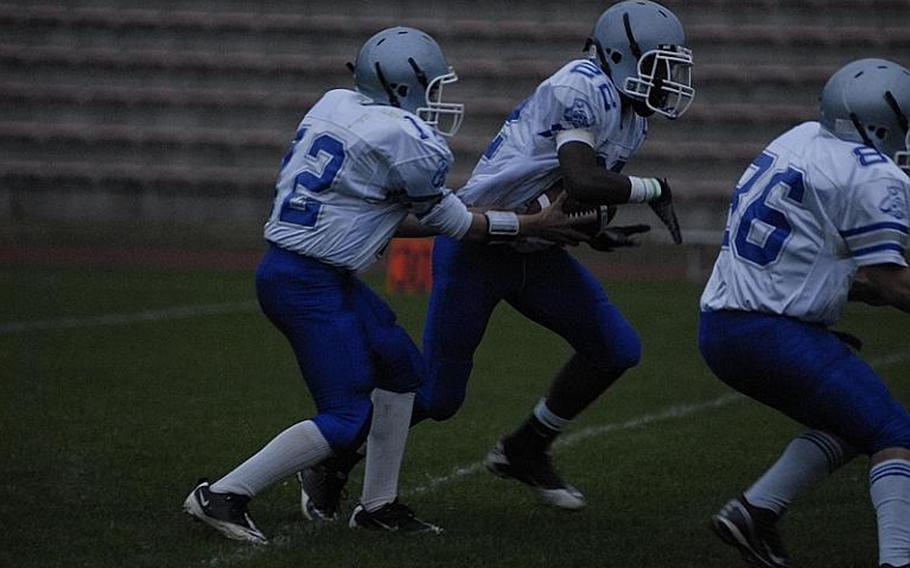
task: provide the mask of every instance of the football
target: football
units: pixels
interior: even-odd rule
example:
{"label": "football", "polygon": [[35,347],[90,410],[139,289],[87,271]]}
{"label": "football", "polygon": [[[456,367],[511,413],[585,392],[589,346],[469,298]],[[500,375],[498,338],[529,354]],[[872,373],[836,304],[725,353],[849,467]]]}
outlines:
{"label": "football", "polygon": [[[581,213],[593,211],[597,213],[597,219],[588,224],[577,227],[580,231],[592,237],[601,231],[602,226],[607,224],[613,219],[617,210],[617,206],[596,206],[582,203],[569,197],[563,204],[563,210],[570,214]],[[565,191],[561,181],[557,181],[543,192],[526,203],[522,212],[526,214],[535,214],[548,207]],[[607,215],[606,222],[602,224],[603,215]]]}

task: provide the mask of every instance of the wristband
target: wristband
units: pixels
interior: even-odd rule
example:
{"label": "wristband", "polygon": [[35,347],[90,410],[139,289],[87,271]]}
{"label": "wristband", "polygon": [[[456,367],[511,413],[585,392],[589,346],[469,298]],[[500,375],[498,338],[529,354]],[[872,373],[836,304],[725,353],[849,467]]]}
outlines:
{"label": "wristband", "polygon": [[631,186],[631,190],[629,200],[630,203],[640,203],[657,200],[661,195],[661,186],[658,178],[642,178],[633,176],[629,176]]}
{"label": "wristband", "polygon": [[487,211],[484,214],[488,222],[488,228],[487,232],[490,236],[501,237],[514,237],[518,235],[520,225],[518,216],[514,212],[502,211]]}

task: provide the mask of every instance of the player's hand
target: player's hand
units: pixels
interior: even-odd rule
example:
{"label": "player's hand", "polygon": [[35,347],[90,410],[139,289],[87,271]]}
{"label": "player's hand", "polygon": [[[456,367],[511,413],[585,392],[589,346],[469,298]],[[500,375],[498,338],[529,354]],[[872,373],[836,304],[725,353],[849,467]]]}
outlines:
{"label": "player's hand", "polygon": [[864,272],[858,272],[855,276],[848,294],[848,301],[862,302],[874,306],[882,306],[887,305],[887,301],[879,295],[875,288]]}
{"label": "player's hand", "polygon": [[610,252],[617,248],[640,246],[640,242],[632,237],[637,234],[647,232],[651,230],[650,225],[644,224],[635,224],[637,225],[611,227],[603,230],[587,242],[592,249],[604,252]]}
{"label": "player's hand", "polygon": [[678,245],[682,243],[682,236],[677,217],[672,202],[672,197],[670,187],[666,179],[660,178],[658,180],[661,186],[661,196],[656,200],[647,203],[669,231],[674,243]]}
{"label": "player's hand", "polygon": [[533,236],[557,243],[575,246],[581,242],[585,241],[590,237],[577,228],[584,225],[588,225],[598,220],[598,213],[596,209],[585,211],[566,213],[563,208],[568,195],[563,191],[553,202],[549,207],[545,208],[538,213],[529,216],[529,223],[524,225],[529,229],[525,236]]}

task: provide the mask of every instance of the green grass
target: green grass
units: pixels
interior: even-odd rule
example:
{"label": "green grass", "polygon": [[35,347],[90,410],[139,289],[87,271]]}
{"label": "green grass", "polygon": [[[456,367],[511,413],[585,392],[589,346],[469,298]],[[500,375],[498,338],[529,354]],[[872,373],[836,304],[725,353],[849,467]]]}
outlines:
{"label": "green grass", "polygon": [[[496,440],[525,417],[571,349],[565,343],[503,305],[495,315],[478,354],[465,408],[450,422],[421,424],[410,438],[401,487],[414,509],[447,529],[446,536],[408,539],[351,531],[342,525],[318,526],[301,521],[295,483],[279,485],[253,502],[253,515],[274,544],[258,548],[228,541],[182,515],[181,502],[198,476],[219,477],[287,426],[311,414],[313,408],[284,339],[256,310],[166,321],[0,334],[0,565],[21,567],[244,566],[256,567],[343,566],[519,566],[726,567],[740,565],[736,553],[719,544],[704,526],[705,519],[769,465],[800,427],[746,399],[683,416],[586,436],[558,448],[555,459],[563,474],[586,492],[590,507],[577,514],[565,514],[538,506],[529,490],[481,472],[453,477],[428,491],[414,492],[459,467],[477,463]],[[610,294],[641,333],[645,347],[644,363],[626,376],[572,426],[572,434],[659,413],[673,406],[711,400],[731,392],[708,373],[695,348],[697,286],[677,283],[607,283]],[[250,272],[82,270],[0,267],[0,323],[133,312],[179,306],[254,301]],[[826,568],[875,565],[874,517],[867,499],[865,459],[853,462],[800,502],[782,525],[797,566]],[[852,306],[842,327],[865,338],[867,361],[908,350],[904,314]],[[426,298],[395,297],[391,301],[404,325],[419,338]],[[898,397],[907,398],[910,361],[906,359],[879,367]]]}

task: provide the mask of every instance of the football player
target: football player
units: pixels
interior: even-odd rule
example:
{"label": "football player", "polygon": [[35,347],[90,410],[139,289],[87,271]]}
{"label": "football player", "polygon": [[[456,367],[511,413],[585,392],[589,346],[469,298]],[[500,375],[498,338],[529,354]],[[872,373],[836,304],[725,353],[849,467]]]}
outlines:
{"label": "football player", "polygon": [[[695,94],[691,84],[692,55],[679,20],[670,10],[654,2],[636,0],[617,3],[600,16],[586,47],[589,56],[568,62],[540,85],[507,118],[458,195],[470,207],[503,209],[520,214],[529,203],[538,203],[559,186],[579,208],[646,202],[653,206],[678,243],[681,239],[668,184],[662,179],[625,176],[619,172],[644,141],[652,114],[675,120],[685,112]],[[574,511],[586,505],[582,493],[559,477],[551,463],[549,452],[552,442],[567,425],[627,370],[638,364],[642,350],[636,333],[593,275],[560,246],[550,243],[507,242],[496,244],[467,243],[450,237],[436,238],[433,256],[434,280],[423,341],[429,372],[415,402],[415,419],[445,420],[454,415],[463,402],[475,352],[496,304],[504,300],[534,321],[564,337],[576,350],[523,425],[496,445],[484,462],[493,473],[531,485],[545,504]],[[307,516],[328,517],[337,509],[341,483],[357,456],[303,472],[301,481]],[[632,244],[627,234],[599,232],[591,241],[601,249]],[[515,234],[517,226],[504,215],[504,232]]]}
{"label": "football player", "polygon": [[368,455],[362,498],[350,519],[350,526],[399,531],[439,531],[438,527],[417,519],[409,508],[397,501],[397,483],[415,392],[423,374],[423,361],[415,345],[396,321],[390,307],[355,276],[375,262],[409,211],[427,228],[457,240],[481,240],[519,235],[577,242],[578,234],[570,227],[579,221],[555,209],[524,217],[499,212],[473,213],[443,185],[453,157],[443,135],[453,135],[461,122],[462,105],[443,101],[443,87],[458,80],[435,40],[418,29],[398,27],[381,31],[366,42],[352,68],[356,90],[338,89],[327,92],[304,117],[281,164],[272,212],[263,233],[270,246],[256,272],[257,297],[266,316],[287,337],[317,408],[316,416],[290,426],[243,463],[211,485],[203,479],[185,500],[185,511],[231,538],[258,543],[267,541],[248,514],[247,501],[276,482],[333,454],[359,447],[366,436]]}
{"label": "football player", "polygon": [[798,494],[814,485],[859,453],[870,456],[870,497],[877,513],[881,567],[910,567],[910,414],[890,393],[880,377],[829,326],[838,320],[848,297],[910,312],[910,274],[905,257],[908,238],[910,180],[896,162],[910,172],[908,161],[910,98],[910,72],[898,64],[880,59],[864,59],[847,64],[829,79],[821,95],[821,121],[803,123],[774,139],[743,174],[733,196],[721,250],[701,300],[699,347],[710,368],[724,383],[812,428],[789,444],[780,458],[757,482],[710,519],[713,530],[757,566],[784,568],[790,565],[775,525]]}

